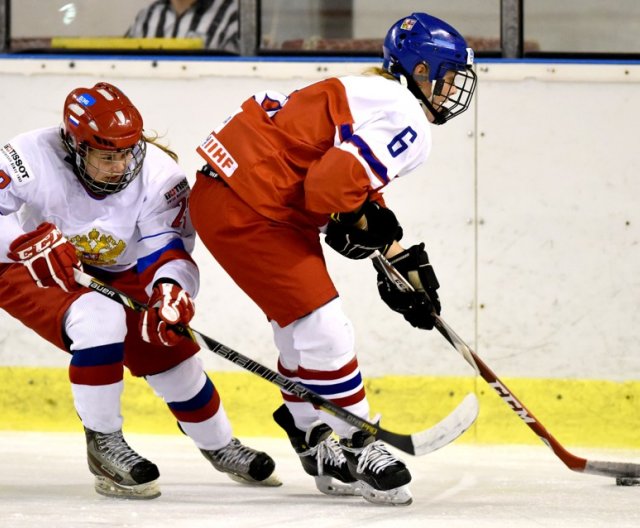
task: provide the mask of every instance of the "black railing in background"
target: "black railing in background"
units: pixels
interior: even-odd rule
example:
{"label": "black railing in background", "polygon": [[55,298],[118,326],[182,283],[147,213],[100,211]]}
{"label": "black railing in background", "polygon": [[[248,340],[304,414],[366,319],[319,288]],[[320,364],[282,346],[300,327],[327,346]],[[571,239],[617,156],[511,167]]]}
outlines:
{"label": "black railing in background", "polygon": [[0,0],[0,52],[4,52],[9,49],[10,35],[10,0]]}
{"label": "black railing in background", "polygon": [[524,48],[523,13],[523,0],[501,0],[500,19],[500,23],[501,33],[500,37],[502,56],[504,58],[522,58]]}
{"label": "black railing in background", "polygon": [[256,55],[259,48],[260,38],[260,25],[259,21],[260,5],[260,0],[240,0],[240,54],[243,56],[252,56]]}

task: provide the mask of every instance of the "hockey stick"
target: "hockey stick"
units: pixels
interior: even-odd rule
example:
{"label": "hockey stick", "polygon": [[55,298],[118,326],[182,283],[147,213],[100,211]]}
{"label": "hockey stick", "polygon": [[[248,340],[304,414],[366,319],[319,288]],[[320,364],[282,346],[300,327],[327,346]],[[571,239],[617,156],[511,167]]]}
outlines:
{"label": "hockey stick", "polygon": [[[565,449],[547,430],[480,358],[449,326],[443,319],[434,312],[435,326],[440,333],[465,359],[475,370],[497,393],[502,399],[537,435],[561,460],[569,469],[578,472],[616,478],[616,483],[620,485],[636,485],[640,484],[636,479],[640,478],[640,464],[615,462],[609,462],[588,460],[574,455]],[[376,251],[372,256],[374,267],[388,278],[402,291],[413,291],[413,287],[407,280],[386,258]]]}
{"label": "hockey stick", "polygon": [[[411,455],[424,455],[447,445],[464,433],[476,420],[479,408],[476,396],[470,392],[463,400],[449,415],[428,429],[414,434],[399,434],[383,429],[376,423],[371,423],[315,393],[302,385],[286,378],[249,358],[213,339],[189,327],[179,325],[174,327],[176,331],[198,344],[202,349],[206,349],[253,373],[349,424],[369,433],[375,437]],[[91,289],[137,312],[146,310],[147,306],[105,283],[79,270],[74,270],[75,279],[81,285]]]}

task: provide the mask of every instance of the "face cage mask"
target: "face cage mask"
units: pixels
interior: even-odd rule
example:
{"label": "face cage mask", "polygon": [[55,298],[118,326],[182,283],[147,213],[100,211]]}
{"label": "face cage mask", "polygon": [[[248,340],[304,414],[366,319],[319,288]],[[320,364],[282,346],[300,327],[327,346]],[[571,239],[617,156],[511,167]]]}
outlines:
{"label": "face cage mask", "polygon": [[[146,152],[146,143],[142,138],[134,147],[112,151],[107,151],[84,146],[79,149],[75,156],[75,163],[76,173],[84,185],[92,194],[102,197],[120,192],[130,184],[140,173]],[[97,176],[106,177],[108,181],[100,181],[91,176],[88,172],[88,166]],[[116,170],[107,170],[110,165],[116,166],[118,164],[124,164],[124,171]],[[89,161],[92,156],[100,157],[97,164]],[[111,159],[107,156],[105,154],[111,155]]]}
{"label": "face cage mask", "polygon": [[477,79],[475,72],[469,67],[463,70],[455,71],[455,76],[451,82],[447,82],[444,78],[438,79],[433,82],[433,93],[426,106],[434,117],[434,124],[442,124],[450,120],[454,117],[460,114],[469,108],[475,90]]}

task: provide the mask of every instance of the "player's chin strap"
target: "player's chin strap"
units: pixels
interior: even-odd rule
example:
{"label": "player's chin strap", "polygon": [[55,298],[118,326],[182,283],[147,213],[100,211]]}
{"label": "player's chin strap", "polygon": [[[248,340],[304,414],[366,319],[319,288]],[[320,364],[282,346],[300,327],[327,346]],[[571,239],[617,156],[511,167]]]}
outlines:
{"label": "player's chin strap", "polygon": [[[613,462],[594,461],[575,456],[566,450],[546,429],[480,358],[445,322],[442,318],[433,312],[431,315],[435,318],[435,327],[445,338],[465,359],[474,369],[497,393],[503,400],[538,436],[561,460],[569,469],[578,472],[616,478],[616,482],[620,485],[640,485],[640,464]],[[376,270],[387,276],[391,282],[397,286],[400,291],[412,291],[413,287],[407,280],[378,250],[371,255]]]}
{"label": "player's chin strap", "polygon": [[[476,396],[471,393],[446,417],[431,427],[421,432],[410,434],[399,434],[384,429],[377,423],[372,423],[358,416],[313,392],[303,385],[290,380],[232,349],[189,327],[178,325],[172,329],[198,344],[201,348],[206,349],[224,358],[258,376],[329,414],[411,455],[423,455],[436,450],[452,442],[467,430],[476,420],[478,413],[478,402]],[[125,293],[79,270],[74,270],[74,276],[78,283],[139,313],[148,309],[146,305],[132,298]]]}
{"label": "player's chin strap", "polygon": [[394,75],[398,75],[400,83],[408,89],[420,102],[429,112],[432,116],[433,120],[433,124],[439,125],[443,124],[447,121],[446,117],[448,110],[444,108],[437,110],[422,91],[415,80],[412,75],[408,74],[399,64],[393,64],[390,69],[390,72]]}

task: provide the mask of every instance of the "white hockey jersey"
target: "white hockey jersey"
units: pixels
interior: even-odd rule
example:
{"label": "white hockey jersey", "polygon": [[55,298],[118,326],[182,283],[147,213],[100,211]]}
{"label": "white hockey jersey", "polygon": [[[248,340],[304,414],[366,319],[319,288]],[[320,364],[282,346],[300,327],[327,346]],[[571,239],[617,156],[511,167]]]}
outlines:
{"label": "white hockey jersey", "polygon": [[195,241],[195,235],[188,214],[189,185],[183,172],[169,156],[153,144],[149,144],[141,172],[124,190],[100,199],[90,196],[76,176],[61,141],[59,127],[50,127],[18,135],[0,148],[0,262],[13,262],[7,256],[9,246],[15,238],[34,229],[45,220],[55,224],[76,248],[82,263],[109,272],[119,272],[135,267],[149,285],[160,277],[173,278],[194,296],[197,292],[199,279],[197,268],[190,257]]}

